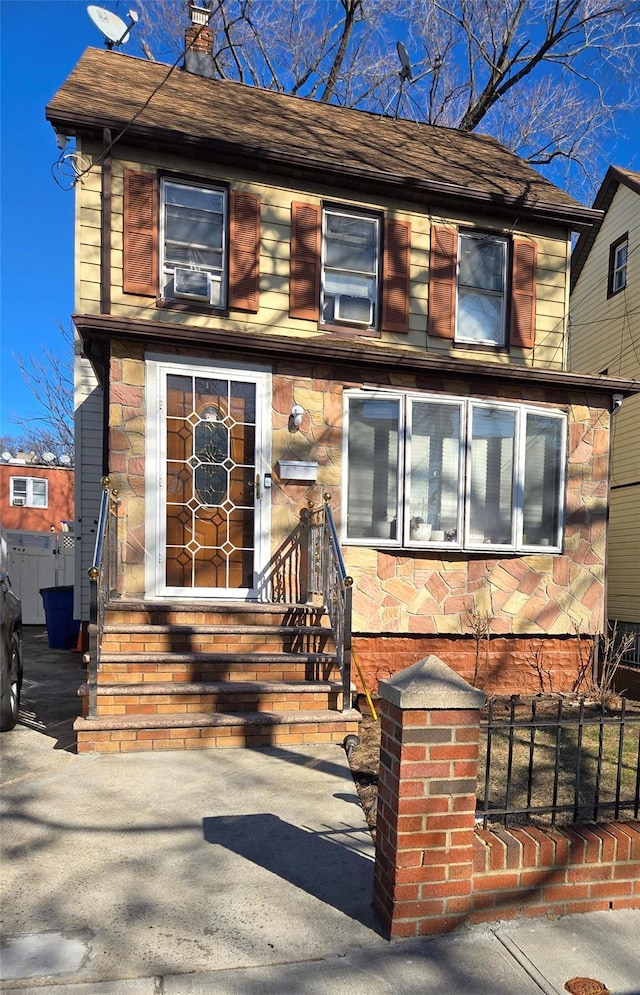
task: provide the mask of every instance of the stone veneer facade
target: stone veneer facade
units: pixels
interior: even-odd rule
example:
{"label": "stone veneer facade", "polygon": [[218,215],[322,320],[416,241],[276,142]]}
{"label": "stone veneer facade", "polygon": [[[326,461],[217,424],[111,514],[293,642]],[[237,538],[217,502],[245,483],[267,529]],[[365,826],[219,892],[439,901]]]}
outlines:
{"label": "stone veneer facade", "polygon": [[[601,631],[604,619],[604,575],[608,474],[609,414],[605,398],[590,405],[585,395],[522,383],[498,386],[436,374],[376,373],[377,383],[399,389],[547,404],[568,411],[568,448],[564,545],[562,554],[492,556],[454,552],[443,557],[432,551],[389,550],[344,546],[346,567],[354,579],[354,648],[367,682],[374,693],[378,681],[431,653],[438,653],[466,678],[491,691],[552,691],[571,689],[588,655],[588,645],[578,637]],[[278,360],[273,367],[272,461],[273,473],[271,538],[274,560],[299,527],[300,514],[310,500],[317,506],[327,491],[339,522],[341,500],[343,391],[367,380],[366,370]],[[120,492],[120,593],[139,598],[144,592],[145,528],[145,367],[143,346],[114,340],[112,344],[109,413],[109,472]],[[278,480],[278,459],[317,460],[319,481],[311,485]],[[474,637],[472,616],[490,616],[490,639]],[[299,432],[290,432],[289,416],[293,403],[301,405],[305,412]],[[193,351],[192,359],[213,361],[210,353]]]}

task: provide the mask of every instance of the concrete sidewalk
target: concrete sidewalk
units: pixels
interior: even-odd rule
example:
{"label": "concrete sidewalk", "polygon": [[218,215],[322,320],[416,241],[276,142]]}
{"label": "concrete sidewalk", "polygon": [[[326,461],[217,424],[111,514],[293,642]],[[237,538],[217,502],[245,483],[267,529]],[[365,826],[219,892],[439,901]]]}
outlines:
{"label": "concrete sidewalk", "polygon": [[23,724],[2,738],[2,991],[29,993],[54,991],[59,995],[171,995],[246,993],[430,993],[494,995],[564,991],[564,983],[578,975],[600,980],[613,995],[640,995],[640,910],[598,913],[553,921],[523,921],[471,929],[433,940],[386,942],[371,909],[373,849],[343,750],[334,746],[80,756],[68,751],[73,689],[82,679],[78,654],[48,651],[44,633],[29,633]]}

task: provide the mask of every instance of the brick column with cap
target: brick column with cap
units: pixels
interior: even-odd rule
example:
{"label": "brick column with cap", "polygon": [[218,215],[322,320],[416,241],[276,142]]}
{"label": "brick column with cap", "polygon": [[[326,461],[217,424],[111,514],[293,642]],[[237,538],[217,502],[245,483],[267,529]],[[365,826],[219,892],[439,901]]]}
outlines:
{"label": "brick column with cap", "polygon": [[374,883],[374,906],[390,938],[443,933],[455,927],[471,910],[473,855],[480,718],[485,695],[466,682],[433,654],[380,684],[379,688],[382,731]]}

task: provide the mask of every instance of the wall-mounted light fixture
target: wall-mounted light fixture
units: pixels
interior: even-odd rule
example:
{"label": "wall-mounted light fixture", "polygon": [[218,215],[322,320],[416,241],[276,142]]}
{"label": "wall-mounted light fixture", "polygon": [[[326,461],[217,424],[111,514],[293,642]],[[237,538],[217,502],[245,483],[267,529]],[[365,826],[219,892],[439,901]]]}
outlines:
{"label": "wall-mounted light fixture", "polygon": [[299,429],[302,423],[304,412],[303,407],[297,404],[294,404],[291,410],[290,421],[290,427],[294,430]]}

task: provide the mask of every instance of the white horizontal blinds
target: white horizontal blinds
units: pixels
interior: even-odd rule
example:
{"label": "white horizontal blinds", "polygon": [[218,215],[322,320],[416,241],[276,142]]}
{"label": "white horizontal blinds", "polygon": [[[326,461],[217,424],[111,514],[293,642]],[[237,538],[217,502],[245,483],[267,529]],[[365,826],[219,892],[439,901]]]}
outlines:
{"label": "white horizontal blinds", "polygon": [[410,463],[410,521],[416,524],[419,520],[431,527],[432,532],[452,532],[458,528],[461,408],[458,404],[414,401],[411,406]]}
{"label": "white horizontal blinds", "polygon": [[375,218],[369,218],[347,213],[325,211],[323,221],[324,225],[323,242],[323,266],[322,321],[329,322],[340,320],[376,325],[379,245],[379,221]]}
{"label": "white horizontal blinds", "polygon": [[505,340],[506,241],[479,235],[472,236],[461,233],[459,239],[458,298],[456,340],[502,345]]}
{"label": "white horizontal blinds", "polygon": [[223,276],[225,264],[225,222],[226,196],[224,191],[199,187],[175,182],[163,181],[162,187],[163,201],[163,255],[165,295],[169,297],[175,296],[174,276],[176,268],[208,273],[212,276],[212,302],[216,304],[222,303],[224,281]]}
{"label": "white horizontal blinds", "polygon": [[395,538],[395,522],[397,517],[398,495],[398,447],[399,401],[395,399],[359,399],[351,398],[349,404],[347,510],[347,536],[354,539],[375,536],[382,538]]}
{"label": "white horizontal blinds", "polygon": [[509,410],[485,407],[472,406],[472,426],[469,483],[468,526],[470,541],[474,544],[511,544],[513,540],[513,490],[516,419],[515,412]]}
{"label": "white horizontal blinds", "polygon": [[524,545],[558,545],[561,507],[560,494],[563,441],[563,421],[559,418],[527,411],[526,418],[524,481],[523,492],[523,535],[522,540]]}

